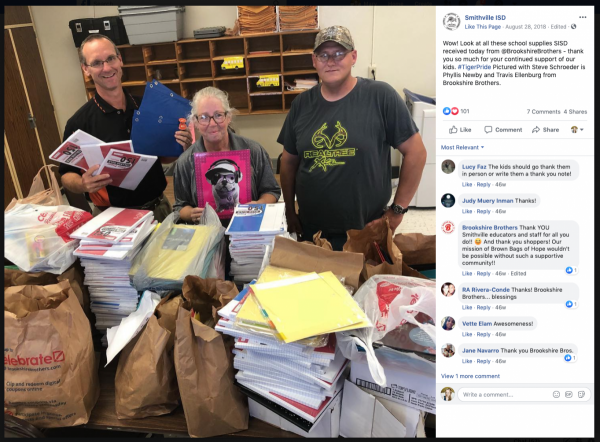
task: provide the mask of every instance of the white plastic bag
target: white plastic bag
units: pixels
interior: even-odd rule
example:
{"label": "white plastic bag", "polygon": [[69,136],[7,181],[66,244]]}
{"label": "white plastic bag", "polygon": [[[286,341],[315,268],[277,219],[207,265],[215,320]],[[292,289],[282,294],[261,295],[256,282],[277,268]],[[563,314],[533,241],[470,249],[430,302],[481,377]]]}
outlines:
{"label": "white plastic bag", "polygon": [[207,204],[198,225],[178,225],[173,222],[174,214],[170,214],[153,233],[142,249],[133,260],[129,275],[133,285],[138,291],[149,290],[181,290],[186,275],[195,275],[205,279],[211,272],[216,271],[213,261],[213,256],[219,249],[220,244],[224,239],[225,230],[213,208]]}
{"label": "white plastic bag", "polygon": [[375,326],[370,328],[364,328],[347,332],[336,333],[339,347],[345,357],[355,361],[359,354],[357,345],[365,349],[370,372],[374,380],[381,386],[385,385],[386,380],[383,368],[378,362],[372,347],[373,342],[382,339],[387,333],[408,322],[420,327],[431,339],[435,344],[436,338],[436,331],[435,326],[427,323],[421,324],[414,317],[421,312],[429,316],[435,321],[436,316],[435,287],[435,282],[423,279],[396,275],[375,275],[363,284],[356,293],[354,298]]}
{"label": "white plastic bag", "polygon": [[43,271],[58,274],[63,273],[76,259],[72,252],[79,246],[79,241],[70,238],[69,234],[90,220],[92,216],[87,212],[67,205],[55,206],[45,206],[30,204],[17,204],[5,214],[5,257],[25,272],[39,272]]}

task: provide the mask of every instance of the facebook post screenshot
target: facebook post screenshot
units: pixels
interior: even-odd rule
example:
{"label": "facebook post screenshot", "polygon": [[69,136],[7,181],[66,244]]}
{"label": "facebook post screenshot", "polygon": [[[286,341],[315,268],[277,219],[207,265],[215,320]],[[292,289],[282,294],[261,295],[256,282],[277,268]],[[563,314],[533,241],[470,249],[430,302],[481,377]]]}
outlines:
{"label": "facebook post screenshot", "polygon": [[436,154],[439,233],[437,239],[439,297],[437,303],[437,347],[442,350],[436,368],[438,401],[437,436],[474,437],[594,437],[594,129],[594,13],[592,7],[436,7],[436,89],[438,112]]}
{"label": "facebook post screenshot", "polygon": [[123,437],[494,438],[531,442],[551,437],[577,442],[595,438],[595,153],[595,17],[593,5],[527,6],[522,0],[350,1],[345,4],[299,5],[292,0],[204,5],[120,5],[110,0],[78,0],[76,5],[4,5],[5,246],[4,391],[5,437]]}

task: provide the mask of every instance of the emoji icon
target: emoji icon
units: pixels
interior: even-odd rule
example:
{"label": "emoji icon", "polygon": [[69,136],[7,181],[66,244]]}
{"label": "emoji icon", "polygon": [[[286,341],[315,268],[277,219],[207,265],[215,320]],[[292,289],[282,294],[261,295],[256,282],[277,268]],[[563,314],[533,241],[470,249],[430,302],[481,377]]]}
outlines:
{"label": "emoji icon", "polygon": [[476,245],[481,245],[482,241],[481,242],[481,238],[476,238],[474,241]]}
{"label": "emoji icon", "polygon": [[555,398],[559,398],[560,396],[560,392],[558,391],[554,391],[553,393],[553,397]]}

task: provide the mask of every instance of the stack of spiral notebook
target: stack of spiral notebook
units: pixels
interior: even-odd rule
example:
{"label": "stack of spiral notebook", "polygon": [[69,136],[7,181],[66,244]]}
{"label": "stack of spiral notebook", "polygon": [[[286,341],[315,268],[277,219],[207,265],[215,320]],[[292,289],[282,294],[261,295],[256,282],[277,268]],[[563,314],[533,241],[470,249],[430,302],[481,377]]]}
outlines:
{"label": "stack of spiral notebook", "polygon": [[233,217],[225,234],[230,236],[230,243],[229,248],[232,259],[230,273],[234,278],[234,282],[246,283],[257,277],[268,245],[272,244],[275,236],[285,234],[287,227],[285,216],[285,204],[249,204],[239,205],[235,208]]}
{"label": "stack of spiral notebook", "polygon": [[[102,342],[104,346],[108,345],[106,334],[106,329],[120,324],[121,320],[136,310],[139,298],[137,290],[130,285],[129,272],[132,260],[141,249],[145,240],[157,225],[151,212],[135,225],[119,229],[114,225],[109,229],[101,233],[107,237],[111,237],[110,242],[97,239],[82,239],[78,248],[74,251],[74,255],[79,256],[85,273],[84,284],[88,286],[90,294],[90,308],[96,317],[96,328],[103,333]],[[101,227],[87,237],[100,237]]]}
{"label": "stack of spiral notebook", "polygon": [[306,431],[316,424],[331,401],[341,392],[344,376],[342,376],[348,363],[336,346],[335,333],[320,338],[325,345],[318,347],[297,342],[286,344],[257,330],[240,327],[235,320],[240,309],[248,295],[247,287],[232,301],[218,312],[221,317],[214,329],[235,338],[234,359],[234,366],[238,371],[236,375],[236,383],[244,393],[257,402]]}

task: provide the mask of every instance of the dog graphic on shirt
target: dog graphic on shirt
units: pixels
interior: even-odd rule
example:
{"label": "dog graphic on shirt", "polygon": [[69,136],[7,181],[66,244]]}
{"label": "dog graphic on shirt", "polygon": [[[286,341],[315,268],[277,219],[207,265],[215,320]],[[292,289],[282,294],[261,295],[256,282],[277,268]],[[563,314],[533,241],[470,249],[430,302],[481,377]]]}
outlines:
{"label": "dog graphic on shirt", "polygon": [[212,187],[212,192],[216,207],[216,212],[221,212],[227,210],[233,210],[236,205],[239,201],[240,188],[238,183],[242,180],[243,176],[238,165],[232,160],[226,159],[222,159],[214,162],[206,173],[205,176]]}

